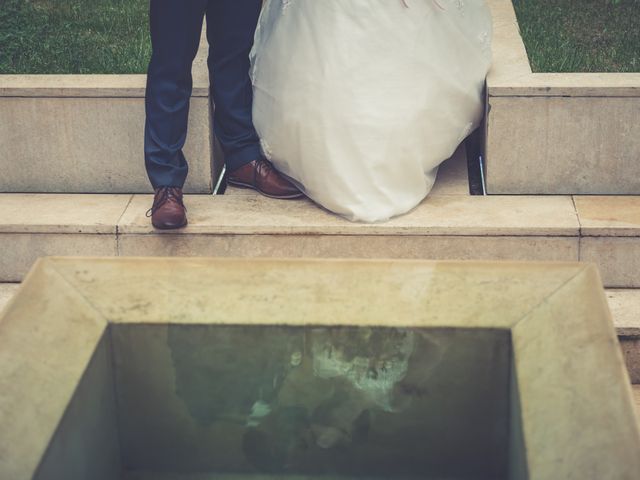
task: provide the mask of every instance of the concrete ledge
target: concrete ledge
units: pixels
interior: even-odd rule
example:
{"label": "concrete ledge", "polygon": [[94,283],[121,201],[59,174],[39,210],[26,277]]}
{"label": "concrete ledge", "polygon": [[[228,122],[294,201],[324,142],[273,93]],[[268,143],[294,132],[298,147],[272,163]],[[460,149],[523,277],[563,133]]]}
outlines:
{"label": "concrete ledge", "polygon": [[[119,98],[144,98],[146,87],[146,75],[133,74],[129,75],[120,74],[112,75],[86,74],[88,75],[0,75],[0,97],[46,97]],[[194,80],[193,97],[209,97],[209,91],[208,78],[194,68]]]}
{"label": "concrete ledge", "polygon": [[[640,289],[609,289],[605,291],[613,321],[620,342],[627,367],[632,383],[640,384],[640,294]],[[18,283],[0,283],[0,312],[15,295],[21,285]],[[640,385],[634,389],[639,392]],[[637,393],[638,399],[640,401],[640,393]]]}
{"label": "concrete ledge", "polygon": [[[612,315],[614,325],[618,336],[627,339],[633,339],[640,338],[640,289],[607,289],[605,292]],[[0,312],[16,294],[21,284],[19,283],[0,283]]]}
{"label": "concrete ledge", "polygon": [[[0,117],[11,120],[0,123],[0,170],[4,173],[0,178],[0,192],[69,193],[138,193],[153,192],[145,171],[143,153],[145,110],[144,102],[146,75],[0,75]],[[193,66],[194,88],[190,106],[189,130],[185,151],[191,170],[184,190],[193,193],[212,193],[213,179],[221,167],[213,164],[212,111],[209,99],[209,82],[206,64],[207,48],[203,29],[201,48]]]}
{"label": "concrete ledge", "polygon": [[491,82],[491,96],[507,97],[512,96],[575,97],[640,97],[640,73],[530,73],[513,77],[494,75],[490,76]]}
{"label": "concrete ledge", "polygon": [[487,191],[494,194],[640,194],[640,124],[637,120],[640,110],[640,73],[532,73],[522,40],[511,0],[489,0],[495,20],[494,46],[494,66],[487,79],[486,171]]}

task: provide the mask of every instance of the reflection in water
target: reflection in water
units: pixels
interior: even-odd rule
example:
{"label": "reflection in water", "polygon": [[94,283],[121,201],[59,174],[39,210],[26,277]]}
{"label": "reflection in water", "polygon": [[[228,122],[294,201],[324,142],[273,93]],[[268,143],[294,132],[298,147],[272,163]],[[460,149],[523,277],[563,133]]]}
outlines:
{"label": "reflection in water", "polygon": [[[468,354],[473,337],[443,330],[437,331],[387,328],[311,328],[182,325],[169,327],[167,339],[175,372],[175,393],[183,401],[198,429],[216,429],[223,438],[226,429],[229,439],[238,438],[237,452],[247,465],[236,467],[241,471],[277,474],[405,475],[428,471],[441,461],[424,455],[424,440],[434,436],[433,428],[445,435],[448,426],[440,417],[450,416],[439,392],[434,392],[433,381],[442,385],[442,370],[441,363],[448,357],[450,375],[474,360]],[[438,445],[429,445],[437,455]],[[435,405],[440,405],[441,411],[433,411]]]}
{"label": "reflection in water", "polygon": [[291,331],[282,331],[274,343],[260,335],[247,335],[246,329],[238,327],[206,327],[202,326],[169,328],[168,341],[176,374],[176,392],[184,401],[194,419],[202,426],[208,426],[217,421],[228,421],[245,424],[252,422],[252,415],[263,413],[275,400],[284,378],[292,367],[288,361],[292,351],[299,350],[302,346],[300,333]]}
{"label": "reflection in water", "polygon": [[386,411],[393,411],[393,396],[395,385],[404,378],[408,369],[410,357],[414,350],[415,342],[414,333],[407,330],[391,330],[385,331],[369,329],[357,330],[336,330],[316,329],[312,336],[312,358],[314,375],[323,379],[340,378],[345,379],[358,391],[362,392],[362,402],[378,406]]}
{"label": "reflection in water", "polygon": [[[424,389],[424,383],[441,358],[443,347],[424,334],[404,329],[337,328],[279,329],[277,336],[248,335],[244,327],[198,327],[198,334],[184,327],[170,329],[168,340],[176,373],[176,393],[184,402],[197,423],[205,427],[217,422],[228,422],[247,426],[241,445],[248,461],[261,471],[276,472],[293,468],[314,449],[345,448],[367,442],[374,412],[398,412],[407,407],[416,393]],[[419,356],[422,367],[406,382],[412,356]]]}

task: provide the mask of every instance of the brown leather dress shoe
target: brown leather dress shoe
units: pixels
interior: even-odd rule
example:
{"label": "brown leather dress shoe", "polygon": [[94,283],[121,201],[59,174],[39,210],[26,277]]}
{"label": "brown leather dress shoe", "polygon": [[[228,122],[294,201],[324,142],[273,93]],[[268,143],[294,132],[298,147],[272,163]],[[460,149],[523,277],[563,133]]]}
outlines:
{"label": "brown leather dress shoe", "polygon": [[177,187],[158,187],[155,191],[153,206],[147,211],[146,215],[152,217],[152,224],[155,228],[162,229],[175,229],[183,227],[187,225],[186,209],[183,202],[183,196],[182,189]]}
{"label": "brown leather dress shoe", "polygon": [[265,159],[257,159],[229,173],[227,180],[229,184],[241,187],[254,189],[266,196],[279,199],[293,199],[301,197],[305,195],[291,182],[276,170],[272,163]]}

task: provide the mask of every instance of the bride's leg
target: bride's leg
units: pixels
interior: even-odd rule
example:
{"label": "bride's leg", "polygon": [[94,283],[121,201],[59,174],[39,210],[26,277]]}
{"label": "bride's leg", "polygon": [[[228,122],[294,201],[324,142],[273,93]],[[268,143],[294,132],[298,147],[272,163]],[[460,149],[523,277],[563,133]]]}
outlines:
{"label": "bride's leg", "polygon": [[187,176],[188,166],[182,151],[186,140],[190,98],[192,91],[192,78],[191,73],[192,63],[197,53],[207,0],[151,0],[150,5],[150,28],[152,44],[152,55],[147,74],[145,136],[144,143],[145,163],[149,179],[155,189],[162,186],[182,187]]}
{"label": "bride's leg", "polygon": [[214,129],[224,151],[228,170],[233,171],[261,156],[259,139],[252,122],[252,105],[253,99],[252,86],[249,74],[250,67],[249,54],[253,44],[254,35],[263,0],[209,0],[207,12],[207,35],[210,46],[208,61],[211,81],[211,92],[215,106]]}

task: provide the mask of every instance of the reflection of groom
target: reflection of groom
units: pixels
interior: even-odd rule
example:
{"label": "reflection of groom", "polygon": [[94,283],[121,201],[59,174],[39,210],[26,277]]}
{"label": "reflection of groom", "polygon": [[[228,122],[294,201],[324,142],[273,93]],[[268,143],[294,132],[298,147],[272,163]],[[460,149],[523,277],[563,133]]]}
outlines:
{"label": "reflection of groom", "polygon": [[211,93],[215,106],[214,129],[224,151],[229,183],[255,189],[268,196],[279,198],[295,198],[301,196],[297,188],[281,175],[261,155],[259,139],[252,122],[252,87],[249,75],[249,57],[262,0],[150,0],[150,28],[153,52],[148,70],[146,96],[145,151],[145,163],[148,175],[155,192],[153,206],[150,210],[153,226],[164,229],[179,228],[187,223],[182,197],[182,188],[187,175],[188,167],[182,149],[186,139],[189,104],[192,88],[191,67],[199,46],[203,17],[207,17],[207,35],[209,46],[208,66],[211,79]]}

